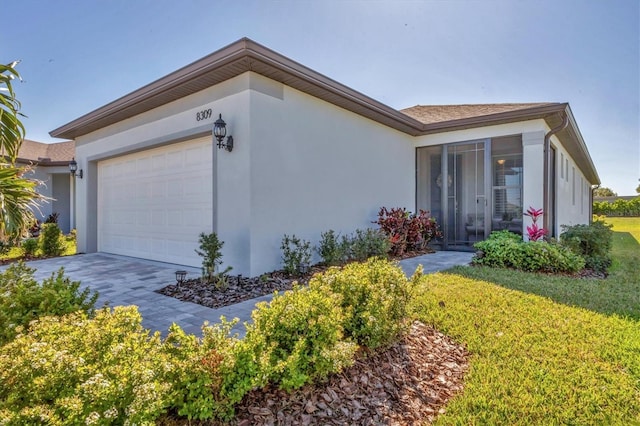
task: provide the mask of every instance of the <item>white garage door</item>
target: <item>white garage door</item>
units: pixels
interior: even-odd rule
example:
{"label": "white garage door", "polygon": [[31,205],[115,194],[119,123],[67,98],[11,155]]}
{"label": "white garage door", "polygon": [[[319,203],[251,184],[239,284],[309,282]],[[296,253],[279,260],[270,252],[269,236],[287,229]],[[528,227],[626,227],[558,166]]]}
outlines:
{"label": "white garage door", "polygon": [[210,137],[160,147],[99,162],[98,167],[98,251],[191,266],[201,266],[201,259],[194,251],[198,246],[198,237],[201,232],[212,232],[212,143]]}

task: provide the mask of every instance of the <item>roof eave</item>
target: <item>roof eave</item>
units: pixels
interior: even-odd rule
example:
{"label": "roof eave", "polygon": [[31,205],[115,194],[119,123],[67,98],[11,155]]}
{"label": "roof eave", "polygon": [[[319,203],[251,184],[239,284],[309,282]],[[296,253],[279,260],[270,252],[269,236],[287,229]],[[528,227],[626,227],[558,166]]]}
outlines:
{"label": "roof eave", "polygon": [[[210,76],[218,83],[249,71],[253,71],[286,84],[324,100],[411,135],[418,135],[422,128],[422,123],[396,110],[343,85],[247,38],[243,38],[205,57],[70,122],[50,132],[50,136],[72,139],[152,109],[162,104],[163,95],[167,96],[167,103],[201,90],[185,87],[190,83],[203,76]],[[171,90],[179,91],[186,88],[186,92],[178,94],[166,94]],[[216,80],[216,70],[221,74]],[[146,101],[151,106],[144,106]]]}

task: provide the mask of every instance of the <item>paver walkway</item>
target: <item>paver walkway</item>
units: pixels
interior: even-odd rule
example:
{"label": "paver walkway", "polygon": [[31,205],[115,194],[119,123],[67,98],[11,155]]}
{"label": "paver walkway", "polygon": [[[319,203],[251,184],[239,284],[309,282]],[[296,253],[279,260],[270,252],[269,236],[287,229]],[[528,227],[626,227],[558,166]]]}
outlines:
{"label": "paver walkway", "polygon": [[[189,279],[200,275],[200,269],[121,256],[99,253],[93,253],[28,262],[29,266],[36,269],[35,277],[39,280],[46,278],[61,267],[65,267],[65,275],[76,281],[80,281],[83,288],[88,287],[99,292],[98,308],[107,303],[111,307],[121,305],[137,305],[143,319],[143,326],[154,331],[158,330],[165,334],[173,322],[179,324],[186,332],[200,335],[200,328],[204,321],[217,322],[222,314],[228,319],[238,317],[241,321],[233,330],[244,335],[244,321],[248,321],[256,303],[271,300],[272,294],[217,309],[208,308],[194,303],[180,301],[174,298],[159,294],[154,291],[175,282],[175,270],[180,269],[187,270]],[[422,264],[426,274],[469,263],[473,253],[442,251],[431,254],[403,260],[399,264],[408,276],[412,275],[418,264]]]}

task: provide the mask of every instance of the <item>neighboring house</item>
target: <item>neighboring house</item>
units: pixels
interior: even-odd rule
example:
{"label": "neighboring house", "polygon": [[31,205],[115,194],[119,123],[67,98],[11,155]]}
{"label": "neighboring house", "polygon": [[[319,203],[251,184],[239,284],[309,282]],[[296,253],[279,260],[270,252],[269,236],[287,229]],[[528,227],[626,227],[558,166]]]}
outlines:
{"label": "neighboring house", "polygon": [[[107,252],[198,267],[200,260],[195,252],[199,232],[216,231],[224,242],[224,263],[233,267],[235,273],[252,276],[281,267],[280,243],[285,232],[317,243],[321,232],[331,229],[344,233],[372,225],[380,206],[430,210],[444,229],[443,249],[468,249],[494,229],[509,229],[524,235],[530,219],[522,215],[528,207],[545,208],[544,225],[556,235],[561,224],[587,223],[590,219],[591,187],[600,181],[568,104],[556,103],[440,106],[416,106],[399,112],[248,39],[243,39],[50,132],[52,136],[75,140],[78,165],[85,177],[77,180],[77,218],[79,252]],[[216,148],[211,129],[220,115],[235,143],[232,151]]]}
{"label": "neighboring house", "polygon": [[27,177],[43,181],[38,187],[37,192],[51,199],[47,202],[42,203],[39,210],[34,211],[37,220],[43,221],[53,213],[58,213],[58,225],[64,233],[68,233],[72,227],[73,215],[73,201],[72,197],[73,189],[73,180],[69,171],[69,163],[73,159],[75,150],[74,141],[47,144],[24,139],[19,150],[17,162],[22,165],[29,165],[34,169]]}

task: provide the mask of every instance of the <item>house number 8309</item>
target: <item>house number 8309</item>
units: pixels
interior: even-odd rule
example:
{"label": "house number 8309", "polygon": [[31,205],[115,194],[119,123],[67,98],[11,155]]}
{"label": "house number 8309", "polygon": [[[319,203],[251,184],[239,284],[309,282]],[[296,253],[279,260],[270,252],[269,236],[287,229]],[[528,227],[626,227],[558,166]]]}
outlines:
{"label": "house number 8309", "polygon": [[209,109],[198,112],[196,115],[196,120],[199,121],[205,120],[210,118],[212,115],[212,109]]}

